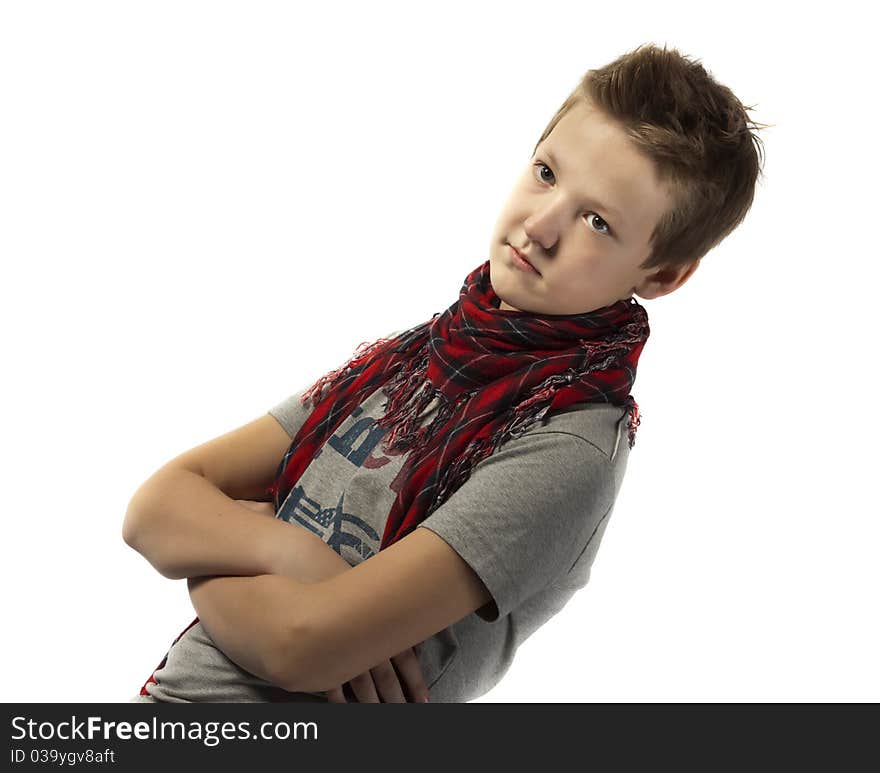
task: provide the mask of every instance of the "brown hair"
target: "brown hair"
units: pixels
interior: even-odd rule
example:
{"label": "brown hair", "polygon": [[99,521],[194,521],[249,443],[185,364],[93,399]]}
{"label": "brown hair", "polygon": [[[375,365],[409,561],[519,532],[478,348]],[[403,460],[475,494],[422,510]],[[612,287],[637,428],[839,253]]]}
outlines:
{"label": "brown hair", "polygon": [[653,161],[660,184],[666,183],[675,203],[658,221],[650,238],[651,252],[640,268],[677,267],[700,259],[742,223],[753,201],[755,188],[764,156],[760,138],[748,128],[760,126],[749,119],[747,110],[729,88],[716,82],[699,63],[673,50],[646,44],[628,52],[604,67],[588,71],[551,120],[535,147],[541,143],[569,110],[581,101],[590,103],[621,126],[637,150]]}

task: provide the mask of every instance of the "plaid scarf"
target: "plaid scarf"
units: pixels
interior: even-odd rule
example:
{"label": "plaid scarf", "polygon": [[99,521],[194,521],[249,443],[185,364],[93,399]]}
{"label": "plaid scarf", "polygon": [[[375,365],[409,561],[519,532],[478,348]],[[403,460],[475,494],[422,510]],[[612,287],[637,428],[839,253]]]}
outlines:
{"label": "plaid scarf", "polygon": [[[410,532],[467,480],[474,465],[511,437],[518,437],[549,412],[582,402],[604,402],[628,407],[629,446],[633,447],[640,418],[637,404],[629,393],[635,379],[638,359],[650,332],[646,310],[632,298],[584,314],[546,315],[498,309],[499,298],[491,286],[488,260],[467,276],[456,301],[445,311],[393,338],[361,343],[347,364],[319,379],[302,397],[303,405],[310,400],[314,408],[283,456],[269,491],[277,511],[314,456],[345,418],[380,386],[389,399],[378,425],[392,428],[384,440],[386,449],[411,450],[403,468],[406,483],[392,505],[380,547],[384,549]],[[419,428],[420,413],[439,395],[440,405],[431,423]],[[157,682],[152,673],[139,692],[148,696],[147,684]],[[175,639],[172,646],[199,620],[198,616]],[[167,655],[155,670],[165,666]]]}
{"label": "plaid scarf", "polygon": [[[467,275],[456,302],[427,321],[392,338],[359,345],[348,363],[320,378],[301,398],[303,404],[310,401],[314,409],[293,439],[278,468],[275,481],[267,492],[273,497],[276,513],[318,450],[352,411],[381,386],[388,400],[378,426],[392,428],[383,441],[386,450],[410,451],[402,472],[405,483],[393,503],[379,549],[384,549],[409,533],[467,480],[473,467],[511,437],[518,437],[546,414],[580,402],[604,402],[627,407],[630,449],[640,420],[637,403],[629,393],[635,380],[638,359],[650,332],[646,311],[633,297],[587,313],[567,315],[546,315],[498,309],[500,300],[490,284],[489,260]],[[428,426],[418,427],[422,411],[439,396],[439,408]]]}

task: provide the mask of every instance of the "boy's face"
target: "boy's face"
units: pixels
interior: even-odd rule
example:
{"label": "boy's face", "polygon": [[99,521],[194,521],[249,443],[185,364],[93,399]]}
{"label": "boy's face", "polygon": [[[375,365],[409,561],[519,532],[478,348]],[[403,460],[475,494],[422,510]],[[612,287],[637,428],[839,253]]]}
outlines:
{"label": "boy's face", "polygon": [[[579,103],[566,113],[538,148],[517,182],[496,223],[490,247],[490,283],[501,300],[499,309],[553,315],[579,314],[599,309],[636,294],[643,298],[655,298],[673,291],[693,273],[700,261],[678,269],[638,269],[650,252],[648,240],[657,221],[673,204],[670,194],[656,182],[653,163],[636,151],[622,130],[590,105]],[[512,254],[511,245],[522,253],[540,274],[521,269]]]}

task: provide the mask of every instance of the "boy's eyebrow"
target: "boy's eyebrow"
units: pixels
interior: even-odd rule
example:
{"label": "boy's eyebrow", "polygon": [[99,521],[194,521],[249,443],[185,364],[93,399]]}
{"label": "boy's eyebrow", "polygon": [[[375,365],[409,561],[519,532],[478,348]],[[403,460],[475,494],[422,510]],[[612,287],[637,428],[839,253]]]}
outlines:
{"label": "boy's eyebrow", "polygon": [[[609,206],[589,197],[584,197],[595,206],[604,212],[612,214],[618,223],[625,223],[623,216],[618,209]],[[557,169],[561,169],[561,166],[550,150],[546,147],[542,149],[544,154],[548,157]]]}

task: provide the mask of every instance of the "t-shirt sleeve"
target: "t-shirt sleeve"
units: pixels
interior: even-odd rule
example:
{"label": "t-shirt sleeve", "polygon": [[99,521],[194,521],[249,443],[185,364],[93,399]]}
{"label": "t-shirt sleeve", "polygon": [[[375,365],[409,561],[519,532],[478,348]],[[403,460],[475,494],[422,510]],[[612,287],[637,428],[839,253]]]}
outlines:
{"label": "t-shirt sleeve", "polygon": [[474,569],[494,599],[476,612],[489,623],[502,618],[538,592],[563,577],[577,560],[615,499],[614,470],[606,454],[586,440],[569,432],[539,431],[508,440],[474,467],[469,478],[417,528],[428,528],[447,542]]}
{"label": "t-shirt sleeve", "polygon": [[282,426],[290,437],[293,438],[305,422],[312,409],[310,404],[305,406],[301,404],[301,399],[309,387],[304,385],[300,390],[269,409],[268,413],[274,417]]}

